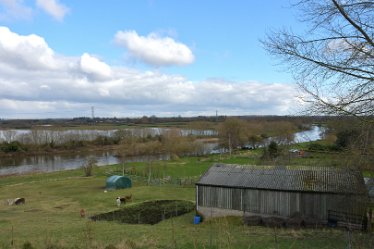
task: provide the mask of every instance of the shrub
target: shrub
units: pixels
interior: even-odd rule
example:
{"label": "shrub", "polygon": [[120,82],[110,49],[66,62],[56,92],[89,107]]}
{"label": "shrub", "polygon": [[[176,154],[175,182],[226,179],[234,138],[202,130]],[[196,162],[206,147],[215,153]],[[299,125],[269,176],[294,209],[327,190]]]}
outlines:
{"label": "shrub", "polygon": [[326,150],[326,146],[323,145],[318,143],[311,143],[308,147],[309,150],[318,151],[324,151]]}
{"label": "shrub", "polygon": [[352,129],[348,130],[346,130],[342,131],[337,134],[336,146],[340,149],[346,149],[354,145],[357,139],[360,135],[359,131]]}
{"label": "shrub", "polygon": [[268,149],[269,155],[271,158],[275,158],[278,157],[279,153],[279,150],[278,145],[275,141],[271,141],[269,145],[268,144]]}
{"label": "shrub", "polygon": [[246,225],[251,225],[256,226],[263,225],[262,217],[261,216],[257,216],[251,215],[253,216],[247,216],[243,217],[243,223]]}
{"label": "shrub", "polygon": [[269,145],[266,147],[265,147],[263,152],[262,159],[269,159],[273,160],[277,158],[280,154],[280,149],[278,145],[275,141],[271,141]]}
{"label": "shrub", "polygon": [[93,171],[94,167],[96,167],[97,160],[95,158],[91,157],[89,158],[88,158],[86,163],[83,166],[82,164],[82,168],[84,172],[84,174],[86,177],[91,176],[93,175]]}
{"label": "shrub", "polygon": [[78,148],[83,147],[85,146],[85,142],[80,140],[72,140],[62,144],[62,148],[67,149],[69,150]]}
{"label": "shrub", "polygon": [[309,143],[308,150],[315,151],[335,151],[340,149],[334,144],[330,145],[326,145],[319,143],[311,143],[310,145]]}
{"label": "shrub", "polygon": [[9,143],[6,142],[1,145],[1,149],[2,151],[7,153],[8,152],[15,152],[22,151],[24,150],[22,144],[20,142],[16,141],[13,141]]}

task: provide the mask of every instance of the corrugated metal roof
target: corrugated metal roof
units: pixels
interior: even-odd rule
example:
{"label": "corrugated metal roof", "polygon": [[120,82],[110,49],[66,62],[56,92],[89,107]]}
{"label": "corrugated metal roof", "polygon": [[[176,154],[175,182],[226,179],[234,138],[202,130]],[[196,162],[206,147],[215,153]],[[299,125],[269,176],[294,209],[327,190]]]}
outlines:
{"label": "corrugated metal roof", "polygon": [[223,164],[215,164],[203,175],[197,183],[197,185],[224,186],[229,187],[246,188],[265,189],[289,191],[300,191],[315,192],[338,193],[364,194],[366,190],[363,178],[361,172],[354,170],[329,167],[302,167],[297,169],[284,167],[260,166],[250,166]]}

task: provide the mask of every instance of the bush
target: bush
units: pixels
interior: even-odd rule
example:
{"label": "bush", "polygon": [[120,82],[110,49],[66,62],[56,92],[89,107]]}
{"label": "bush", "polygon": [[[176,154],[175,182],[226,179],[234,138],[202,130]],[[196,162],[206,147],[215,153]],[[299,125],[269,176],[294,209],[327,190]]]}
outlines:
{"label": "bush", "polygon": [[243,217],[243,223],[246,225],[252,226],[256,226],[263,225],[262,217],[261,216],[257,216],[251,215],[253,216],[247,216]]}
{"label": "bush", "polygon": [[67,142],[62,144],[61,147],[65,149],[71,150],[72,149],[80,148],[85,146],[85,142],[80,140],[79,141],[73,140]]}
{"label": "bush", "polygon": [[87,161],[82,167],[82,168],[84,172],[84,174],[86,177],[91,176],[93,175],[93,171],[94,167],[96,167],[97,160],[95,158],[91,157],[90,158],[89,157]]}
{"label": "bush", "polygon": [[278,145],[275,141],[271,141],[269,145],[268,144],[268,149],[269,155],[271,158],[275,158],[278,157],[279,153],[279,150]]}
{"label": "bush", "polygon": [[6,153],[11,152],[15,152],[22,151],[24,150],[22,144],[20,142],[16,141],[13,141],[9,143],[6,142],[1,145],[1,150]]}
{"label": "bush", "polygon": [[267,147],[265,147],[263,152],[262,159],[269,159],[273,160],[277,158],[280,155],[281,151],[278,145],[275,141],[271,141]]}
{"label": "bush", "polygon": [[275,217],[275,216],[273,217],[265,217],[262,219],[262,223],[263,222],[265,226],[270,227],[285,227],[286,221],[285,223],[285,219],[279,217]]}
{"label": "bush", "polygon": [[308,150],[315,151],[335,151],[340,149],[335,145],[334,144],[330,145],[326,145],[319,143],[311,143],[310,145],[309,143]]}
{"label": "bush", "polygon": [[93,141],[94,144],[99,145],[108,145],[119,144],[120,140],[118,137],[99,136]]}
{"label": "bush", "polygon": [[336,146],[340,149],[346,149],[350,147],[351,146],[353,146],[360,135],[360,132],[356,130],[352,129],[348,130],[345,130],[337,133],[337,135]]}
{"label": "bush", "polygon": [[312,143],[308,146],[308,150],[319,151],[324,151],[326,150],[326,146],[318,143]]}

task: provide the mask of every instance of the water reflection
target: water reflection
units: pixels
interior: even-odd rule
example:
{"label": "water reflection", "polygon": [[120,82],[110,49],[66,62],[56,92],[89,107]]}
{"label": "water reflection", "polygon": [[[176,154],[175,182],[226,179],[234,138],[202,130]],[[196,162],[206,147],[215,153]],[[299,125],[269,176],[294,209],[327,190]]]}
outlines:
{"label": "water reflection", "polygon": [[115,151],[103,151],[97,152],[90,152],[77,154],[49,155],[39,155],[15,158],[5,158],[0,160],[0,175],[10,175],[37,172],[50,172],[80,168],[84,164],[85,164],[88,158],[92,157],[96,159],[98,166],[117,164],[123,162],[139,162],[153,160],[169,160],[169,155],[141,156],[129,157],[122,159],[118,158]]}

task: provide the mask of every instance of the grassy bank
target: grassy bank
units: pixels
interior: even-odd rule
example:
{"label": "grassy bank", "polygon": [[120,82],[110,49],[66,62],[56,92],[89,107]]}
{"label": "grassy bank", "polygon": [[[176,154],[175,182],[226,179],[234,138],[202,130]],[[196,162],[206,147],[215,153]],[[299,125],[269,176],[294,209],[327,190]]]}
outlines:
{"label": "grassy bank", "polygon": [[[195,190],[194,185],[172,184],[148,185],[146,174],[150,172],[160,178],[169,177],[183,179],[189,178],[195,179],[208,169],[215,162],[249,164],[258,162],[259,151],[241,152],[231,157],[227,155],[218,155],[203,157],[192,157],[169,161],[162,161],[143,163],[131,163],[124,165],[125,169],[136,169],[137,174],[133,176],[133,188],[124,190],[104,191],[105,182],[107,175],[119,173],[123,170],[123,165],[115,165],[95,168],[93,177],[83,177],[83,171],[76,170],[48,173],[6,177],[0,178],[0,200],[4,201],[11,198],[20,197],[26,198],[26,205],[15,206],[0,204],[0,248],[22,248],[27,241],[35,248],[41,249],[48,248],[108,248],[112,245],[119,249],[124,248],[347,248],[347,235],[345,231],[334,229],[307,229],[303,230],[285,229],[277,229],[262,227],[249,227],[242,224],[240,217],[232,217],[210,220],[198,225],[193,225],[194,211],[188,213],[181,216],[168,219],[154,225],[137,224],[133,225],[110,221],[91,221],[88,217],[117,210],[115,197],[133,194],[133,200],[124,206],[130,206],[153,200],[176,200],[195,201]],[[372,248],[373,242],[372,234],[356,232],[352,236],[353,248]],[[85,210],[86,218],[80,218],[80,212],[81,208]]]}

